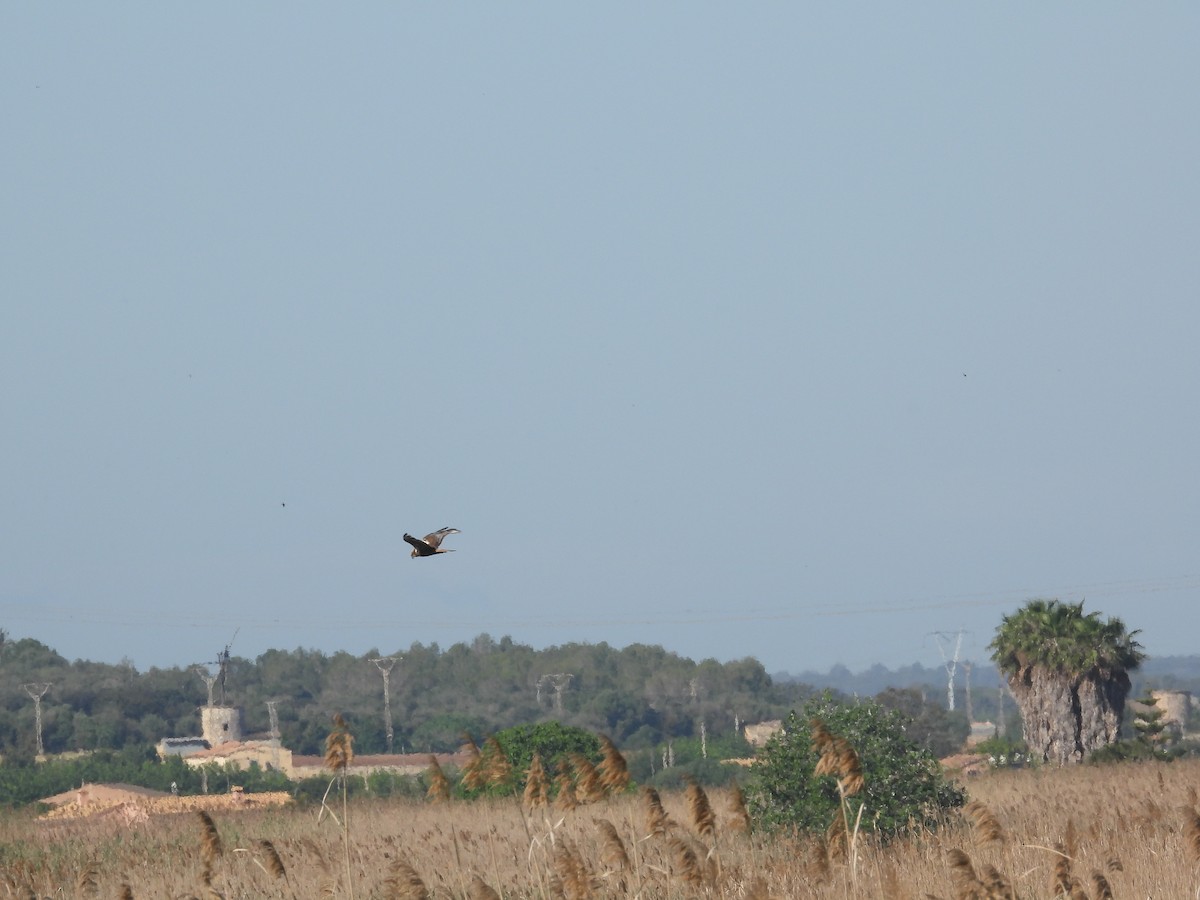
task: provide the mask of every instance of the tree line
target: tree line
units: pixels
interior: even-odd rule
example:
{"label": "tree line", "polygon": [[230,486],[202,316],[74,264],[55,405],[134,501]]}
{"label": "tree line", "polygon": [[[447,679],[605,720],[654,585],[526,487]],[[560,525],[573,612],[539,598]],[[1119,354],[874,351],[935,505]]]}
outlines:
{"label": "tree line", "polygon": [[[465,733],[480,738],[512,726],[551,721],[607,735],[624,749],[668,748],[676,743],[704,750],[739,736],[743,723],[782,718],[817,692],[812,685],[773,679],[756,659],[694,661],[656,645],[636,644],[618,650],[606,644],[571,643],[539,650],[512,640],[485,635],[446,648],[419,643],[385,652],[375,648],[360,656],[341,651],[329,654],[310,649],[270,650],[254,659],[229,657],[223,687],[229,704],[242,707],[246,737],[266,737],[271,729],[267,701],[274,701],[281,741],[296,754],[321,754],[333,714],[341,713],[352,725],[359,754],[382,753],[388,749],[381,668],[389,667],[388,686],[393,752],[444,752],[458,749]],[[182,667],[138,670],[132,665],[68,660],[34,638],[4,642],[0,657],[0,752],[7,758],[33,755],[35,746],[34,702],[25,684],[50,684],[41,700],[42,740],[46,754],[152,745],[163,738],[200,734],[199,708],[207,702],[207,686],[195,669]],[[966,738],[966,718],[947,715],[936,702],[937,690],[891,691],[885,700],[922,723],[917,730],[937,742],[939,751]]]}

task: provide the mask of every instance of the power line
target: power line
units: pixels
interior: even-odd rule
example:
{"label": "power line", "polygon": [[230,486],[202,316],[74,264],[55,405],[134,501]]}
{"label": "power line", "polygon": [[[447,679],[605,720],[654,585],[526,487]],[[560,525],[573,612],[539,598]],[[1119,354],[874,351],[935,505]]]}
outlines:
{"label": "power line", "polygon": [[[324,630],[355,630],[403,625],[407,627],[493,629],[510,627],[531,628],[596,627],[619,625],[675,625],[786,621],[816,617],[879,616],[952,609],[996,607],[1022,603],[1032,597],[1053,597],[1066,600],[1138,596],[1164,592],[1200,591],[1200,575],[1186,575],[1177,578],[1106,582],[1036,589],[1018,588],[929,597],[911,597],[885,603],[857,604],[839,599],[825,599],[779,607],[726,612],[713,609],[683,609],[652,616],[614,616],[610,617],[548,618],[538,615],[496,619],[410,618],[378,617],[357,619],[344,617],[321,625]],[[58,605],[6,604],[6,620],[136,626],[144,628],[151,621],[155,627],[206,629],[218,627],[210,619],[188,614],[170,615],[161,605],[146,611],[130,609],[122,613],[90,607],[75,607]],[[295,624],[295,618],[274,617],[244,620],[241,627],[264,630]]]}

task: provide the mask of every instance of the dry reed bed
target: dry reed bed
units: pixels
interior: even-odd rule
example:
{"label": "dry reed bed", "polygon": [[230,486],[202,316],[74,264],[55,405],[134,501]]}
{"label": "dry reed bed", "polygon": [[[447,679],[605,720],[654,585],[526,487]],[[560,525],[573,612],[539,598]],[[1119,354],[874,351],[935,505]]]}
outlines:
{"label": "dry reed bed", "polygon": [[818,839],[746,835],[727,791],[664,793],[657,811],[642,793],[632,793],[563,811],[553,808],[523,809],[518,799],[434,804],[390,800],[350,805],[351,884],[346,881],[339,823],[311,808],[213,813],[206,823],[196,813],[155,817],[132,826],[110,820],[39,821],[26,814],[8,814],[0,823],[0,897],[419,897],[487,899],[494,897],[751,897],[893,898],[1046,897],[1182,898],[1195,896],[1200,880],[1200,817],[1196,816],[1200,762],[995,772],[969,781],[972,805],[947,828],[882,847],[866,844],[854,873]]}

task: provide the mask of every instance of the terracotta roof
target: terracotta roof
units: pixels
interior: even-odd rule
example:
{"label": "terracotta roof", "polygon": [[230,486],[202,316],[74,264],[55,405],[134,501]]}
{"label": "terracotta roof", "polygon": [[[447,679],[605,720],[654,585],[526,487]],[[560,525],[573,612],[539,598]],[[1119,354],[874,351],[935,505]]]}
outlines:
{"label": "terracotta roof", "polygon": [[208,749],[198,751],[189,755],[189,758],[201,758],[226,756],[240,750],[250,750],[262,747],[269,747],[271,743],[264,741],[248,741],[244,742],[228,741],[216,745]]}

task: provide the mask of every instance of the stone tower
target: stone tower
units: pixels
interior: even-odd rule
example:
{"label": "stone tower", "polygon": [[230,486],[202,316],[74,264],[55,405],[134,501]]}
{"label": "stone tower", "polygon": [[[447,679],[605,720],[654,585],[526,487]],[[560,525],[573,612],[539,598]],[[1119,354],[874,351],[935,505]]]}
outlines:
{"label": "stone tower", "polygon": [[201,706],[202,736],[212,746],[231,741],[242,742],[242,710],[236,707],[214,706]]}

